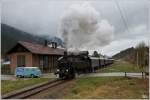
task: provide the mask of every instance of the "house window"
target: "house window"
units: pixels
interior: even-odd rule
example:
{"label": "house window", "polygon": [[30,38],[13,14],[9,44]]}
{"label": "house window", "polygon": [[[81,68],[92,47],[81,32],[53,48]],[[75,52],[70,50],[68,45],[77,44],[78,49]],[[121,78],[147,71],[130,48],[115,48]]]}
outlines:
{"label": "house window", "polygon": [[20,67],[25,66],[25,55],[18,55],[17,58],[17,66]]}

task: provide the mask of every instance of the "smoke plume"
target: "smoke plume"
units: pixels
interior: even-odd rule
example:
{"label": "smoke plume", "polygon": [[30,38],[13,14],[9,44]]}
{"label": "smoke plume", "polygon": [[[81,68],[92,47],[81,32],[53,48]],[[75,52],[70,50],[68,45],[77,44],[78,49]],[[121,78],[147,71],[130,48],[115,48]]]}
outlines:
{"label": "smoke plume", "polygon": [[62,17],[61,15],[61,20],[59,24],[59,28],[58,31],[61,35],[65,43],[66,48],[69,50],[76,50],[85,49],[90,50],[96,47],[104,46],[109,44],[112,41],[113,37],[113,33],[114,29],[113,26],[111,26],[107,20],[103,19],[99,20],[100,16],[98,11],[97,11],[87,2],[82,3],[84,4],[77,4],[71,5],[64,13]]}

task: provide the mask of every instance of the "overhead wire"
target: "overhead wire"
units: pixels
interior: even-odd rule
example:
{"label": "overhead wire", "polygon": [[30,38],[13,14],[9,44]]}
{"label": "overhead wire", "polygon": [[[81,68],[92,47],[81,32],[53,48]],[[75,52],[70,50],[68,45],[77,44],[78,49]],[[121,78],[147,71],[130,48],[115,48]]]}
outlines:
{"label": "overhead wire", "polygon": [[114,0],[115,3],[119,11],[121,17],[123,21],[125,28],[126,26],[127,32],[130,32],[127,22],[123,14],[120,6],[119,5],[118,1],[116,0]]}

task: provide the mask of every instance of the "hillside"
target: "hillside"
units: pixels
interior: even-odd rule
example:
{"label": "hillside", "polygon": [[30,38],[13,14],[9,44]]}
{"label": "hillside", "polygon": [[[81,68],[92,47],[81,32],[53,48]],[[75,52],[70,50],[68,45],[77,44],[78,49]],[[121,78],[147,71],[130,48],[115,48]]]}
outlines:
{"label": "hillside", "polygon": [[[132,47],[131,48],[127,48],[127,49],[121,51],[113,56],[114,59],[120,59],[125,60],[134,64],[135,62],[136,64],[136,56],[137,56],[136,52],[136,48]],[[148,55],[149,53],[149,48],[147,47],[145,47],[145,49],[147,53]],[[147,55],[146,56],[147,58]]]}
{"label": "hillside", "polygon": [[130,55],[133,55],[135,52],[135,48],[133,47],[129,48],[126,49],[121,51],[113,56],[113,58],[118,59],[120,59]]}
{"label": "hillside", "polygon": [[44,44],[44,40],[48,40],[49,42],[54,41],[58,43],[56,44],[63,46],[62,40],[56,37],[55,37],[39,36],[31,34],[32,33],[28,33],[15,28],[5,24],[1,24],[1,53],[3,57],[7,51],[11,49],[14,45],[17,45],[15,44],[19,41],[36,42],[34,43]]}

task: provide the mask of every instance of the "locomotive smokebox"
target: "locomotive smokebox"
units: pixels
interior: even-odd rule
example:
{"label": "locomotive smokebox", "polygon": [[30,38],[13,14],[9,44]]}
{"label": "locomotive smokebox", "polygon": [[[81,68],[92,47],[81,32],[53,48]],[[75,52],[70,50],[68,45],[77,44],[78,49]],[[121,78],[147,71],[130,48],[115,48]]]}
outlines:
{"label": "locomotive smokebox", "polygon": [[87,51],[80,51],[76,52],[73,52],[70,54],[75,55],[81,55],[88,56],[89,52]]}
{"label": "locomotive smokebox", "polygon": [[80,55],[84,55],[88,56],[89,54],[89,52],[87,51],[80,51],[79,53]]}

